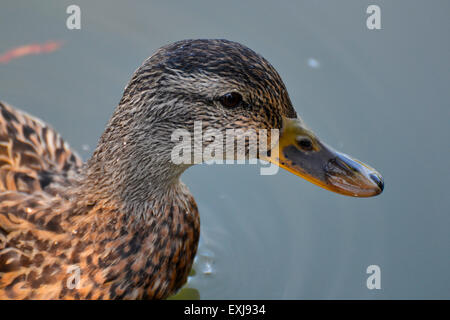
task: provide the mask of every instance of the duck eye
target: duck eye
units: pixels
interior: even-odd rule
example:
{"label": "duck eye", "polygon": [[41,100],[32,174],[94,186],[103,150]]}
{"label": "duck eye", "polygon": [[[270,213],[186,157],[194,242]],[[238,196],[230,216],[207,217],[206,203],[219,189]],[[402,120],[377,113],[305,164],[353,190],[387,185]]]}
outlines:
{"label": "duck eye", "polygon": [[233,108],[238,106],[241,102],[242,101],[242,97],[239,93],[235,92],[231,92],[224,95],[219,98],[220,103],[225,107],[229,108]]}
{"label": "duck eye", "polygon": [[306,151],[310,151],[313,149],[313,145],[311,140],[309,138],[303,137],[298,137],[296,141],[299,147],[304,150]]}

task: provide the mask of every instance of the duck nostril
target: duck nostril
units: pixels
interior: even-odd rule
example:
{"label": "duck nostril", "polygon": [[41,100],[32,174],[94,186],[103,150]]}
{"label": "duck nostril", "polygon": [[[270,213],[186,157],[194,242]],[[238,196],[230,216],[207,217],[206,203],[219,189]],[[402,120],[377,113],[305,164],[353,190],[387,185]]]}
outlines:
{"label": "duck nostril", "polygon": [[369,175],[372,180],[373,181],[377,184],[381,191],[383,191],[384,187],[384,183],[383,179],[379,176],[373,173],[372,173]]}
{"label": "duck nostril", "polygon": [[306,151],[310,151],[313,149],[313,145],[311,140],[309,138],[303,137],[296,137],[296,141],[299,147],[304,150]]}

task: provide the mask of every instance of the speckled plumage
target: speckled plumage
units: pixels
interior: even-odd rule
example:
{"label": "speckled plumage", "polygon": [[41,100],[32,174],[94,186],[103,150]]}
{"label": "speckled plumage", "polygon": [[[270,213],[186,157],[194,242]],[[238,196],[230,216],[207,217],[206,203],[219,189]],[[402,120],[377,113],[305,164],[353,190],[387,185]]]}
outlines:
{"label": "speckled plumage", "polygon": [[[178,178],[189,165],[175,165],[170,160],[170,152],[175,143],[170,138],[173,130],[181,128],[192,131],[194,121],[202,120],[205,127],[224,131],[230,128],[255,129],[280,128],[281,116],[296,117],[283,83],[274,68],[262,57],[240,44],[224,40],[185,40],[161,48],[136,71],[126,88],[123,96],[104,132],[90,160],[84,165],[57,133],[44,123],[5,104],[0,104],[0,299],[130,299],[165,298],[180,288],[186,280],[196,252],[199,236],[199,217],[196,202]],[[243,95],[243,103],[236,109],[223,108],[217,100],[224,93],[238,91]],[[67,285],[71,275],[72,265],[80,268],[80,288],[70,289]]]}

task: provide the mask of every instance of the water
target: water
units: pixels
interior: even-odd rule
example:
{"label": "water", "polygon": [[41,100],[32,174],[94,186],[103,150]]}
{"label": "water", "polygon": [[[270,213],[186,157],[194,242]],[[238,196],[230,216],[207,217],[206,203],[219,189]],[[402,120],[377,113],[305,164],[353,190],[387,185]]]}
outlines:
{"label": "water", "polygon": [[[450,298],[450,241],[448,232],[450,224],[448,187],[449,131],[450,79],[449,3],[445,1],[377,1],[382,11],[382,30],[368,31],[365,25],[365,10],[371,1],[304,1],[186,2],[178,5],[159,1],[137,1],[132,3],[116,1],[77,1],[82,11],[82,30],[76,31],[66,30],[66,8],[72,1],[15,1],[2,1],[0,8],[0,53],[24,44],[63,41],[61,49],[49,54],[28,56],[0,65],[0,98],[51,123],[85,159],[90,155],[130,76],[146,57],[163,44],[186,38],[225,38],[243,43],[266,57],[278,70],[285,82],[296,110],[325,142],[372,165],[383,174],[386,184],[385,192],[379,197],[368,199],[353,199],[330,193],[282,170],[275,176],[260,176],[258,166],[195,166],[182,176],[197,200],[201,214],[202,234],[194,274],[187,285],[198,290],[201,298],[340,298],[388,299],[393,298]],[[368,290],[366,268],[373,263],[381,268],[381,290]]]}

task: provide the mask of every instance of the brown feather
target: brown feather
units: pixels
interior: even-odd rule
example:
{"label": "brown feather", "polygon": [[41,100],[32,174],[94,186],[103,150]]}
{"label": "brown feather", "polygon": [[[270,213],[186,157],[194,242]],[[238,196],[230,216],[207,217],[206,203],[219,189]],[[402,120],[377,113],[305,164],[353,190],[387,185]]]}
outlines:
{"label": "brown feather", "polygon": [[[75,177],[80,169],[82,162],[57,133],[39,120],[0,102],[1,157],[0,228],[0,299],[62,299],[165,298],[185,283],[195,254],[198,240],[199,222],[195,202],[182,185],[178,191],[186,196],[187,203],[174,204],[168,207],[164,205],[173,203],[172,199],[179,193],[169,194],[155,203],[145,224],[139,224],[111,202],[74,203],[70,201],[73,191],[79,183]],[[69,288],[71,265],[80,269],[79,287],[74,289]]]}

